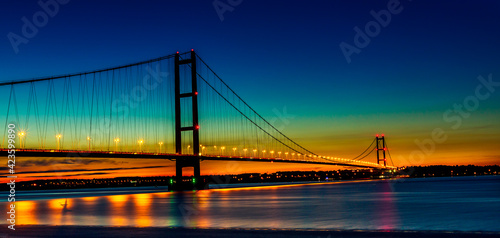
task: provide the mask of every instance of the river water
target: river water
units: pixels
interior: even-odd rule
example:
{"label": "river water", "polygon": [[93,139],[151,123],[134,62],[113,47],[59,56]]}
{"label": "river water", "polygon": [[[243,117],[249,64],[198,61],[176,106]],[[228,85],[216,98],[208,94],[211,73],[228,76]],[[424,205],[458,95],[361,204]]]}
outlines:
{"label": "river water", "polygon": [[[323,183],[231,188],[181,192],[167,192],[162,188],[134,188],[65,190],[26,192],[18,191],[17,198],[23,200],[16,202],[16,224],[116,226],[159,227],[238,228],[300,228],[333,229],[394,230],[498,231],[500,231],[500,176],[480,176],[476,177],[463,177],[361,181],[347,181],[331,183]],[[2,214],[7,214],[8,204],[4,201],[0,207]],[[5,218],[2,223],[7,223]]]}

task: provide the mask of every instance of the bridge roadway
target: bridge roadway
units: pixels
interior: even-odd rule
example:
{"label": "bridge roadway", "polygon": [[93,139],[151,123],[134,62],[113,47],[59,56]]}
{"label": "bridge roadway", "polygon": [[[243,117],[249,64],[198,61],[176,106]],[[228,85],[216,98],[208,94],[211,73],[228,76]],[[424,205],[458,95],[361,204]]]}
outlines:
{"label": "bridge roadway", "polygon": [[[143,159],[166,159],[170,160],[183,159],[192,159],[197,158],[201,161],[205,160],[224,161],[240,161],[263,162],[293,163],[314,164],[326,165],[345,166],[368,168],[375,168],[379,169],[394,168],[389,166],[385,167],[381,166],[373,166],[361,164],[355,164],[331,161],[333,162],[324,161],[326,162],[319,161],[297,160],[278,158],[264,158],[250,157],[228,156],[200,156],[188,155],[148,153],[117,152],[97,151],[58,150],[45,150],[23,149],[16,149],[15,153],[16,157],[65,157],[78,158],[82,157],[99,158],[120,158]],[[7,157],[8,153],[8,149],[0,149],[0,156]]]}

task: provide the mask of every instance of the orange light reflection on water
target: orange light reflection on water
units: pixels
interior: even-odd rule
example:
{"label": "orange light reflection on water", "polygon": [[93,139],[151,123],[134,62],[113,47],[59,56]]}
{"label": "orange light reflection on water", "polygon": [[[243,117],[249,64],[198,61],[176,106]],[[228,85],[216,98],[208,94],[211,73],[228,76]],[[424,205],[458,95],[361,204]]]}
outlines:
{"label": "orange light reflection on water", "polygon": [[113,212],[110,218],[110,225],[115,226],[123,226],[128,225],[127,218],[128,217],[125,213],[125,205],[131,195],[110,195],[112,196],[108,196],[104,197],[106,198],[110,201],[111,205],[111,209]]}
{"label": "orange light reflection on water", "polygon": [[134,200],[135,216],[135,220],[134,222],[136,226],[143,227],[151,226],[153,222],[152,220],[151,213],[151,209],[153,209],[151,206],[153,196],[151,196],[153,195],[148,193],[146,194],[135,194],[130,196],[132,196]]}
{"label": "orange light reflection on water", "polygon": [[62,199],[56,199],[48,200],[47,203],[49,210],[50,208],[49,214],[49,218],[51,221],[56,223],[60,225],[73,225],[73,223],[71,219],[74,217],[70,216],[65,216],[68,211],[70,211],[70,203],[71,205],[73,201],[74,200],[70,199],[60,198]]}
{"label": "orange light reflection on water", "polygon": [[[35,211],[37,203],[33,201],[21,201],[17,202],[16,200],[15,204],[16,214],[16,224],[20,225],[31,224],[39,224],[39,221],[37,220],[35,215],[36,213]],[[11,204],[7,203],[7,207]]]}
{"label": "orange light reflection on water", "polygon": [[82,197],[81,199],[84,201],[88,202],[92,202],[96,200],[98,197]]}

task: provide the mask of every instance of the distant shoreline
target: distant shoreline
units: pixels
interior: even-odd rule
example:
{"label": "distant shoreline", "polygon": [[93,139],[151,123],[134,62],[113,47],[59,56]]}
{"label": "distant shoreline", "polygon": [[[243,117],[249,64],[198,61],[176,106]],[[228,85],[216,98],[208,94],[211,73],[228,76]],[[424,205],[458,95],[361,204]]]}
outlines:
{"label": "distant shoreline", "polygon": [[[18,192],[16,200],[19,201],[42,200],[51,199],[70,198],[95,197],[104,196],[127,195],[150,193],[171,193],[175,191],[169,191],[168,186],[143,186],[139,187],[119,187],[97,188],[83,188],[61,189],[24,190]],[[444,179],[472,177],[494,177],[498,175],[480,175],[478,176],[456,176],[440,177],[398,178],[372,179],[339,180],[329,181],[308,181],[286,182],[249,183],[221,184],[215,184],[209,188],[214,191],[221,190],[246,190],[284,187],[290,187],[316,185],[342,184],[345,183],[362,183],[367,182],[407,180],[438,178]]]}
{"label": "distant shoreline", "polygon": [[[150,186],[145,187],[121,187],[99,188],[88,188],[66,189],[29,190],[19,191],[16,200],[19,201],[40,200],[64,198],[71,198],[94,197],[105,196],[124,195],[128,195],[148,193],[155,193],[174,192],[168,190],[167,186],[160,186],[156,187]],[[324,182],[326,181],[316,182],[307,181],[299,182],[277,183],[267,183],[255,184],[251,183],[229,184],[220,184],[215,186],[210,190],[231,189],[236,189],[249,190],[257,188],[274,187],[272,188],[281,187],[301,186],[312,185],[322,185],[340,183],[351,183],[384,180],[382,179],[375,180],[354,180],[334,181]],[[61,191],[65,191],[64,196],[61,196]],[[44,197],[41,197],[37,194],[43,194]],[[54,195],[49,194],[54,191]]]}
{"label": "distant shoreline", "polygon": [[219,229],[213,228],[204,228],[150,227],[112,227],[90,226],[51,226],[29,225],[18,225],[15,231],[10,230],[5,226],[0,227],[0,234],[6,234],[16,237],[52,237],[56,238],[69,237],[75,238],[84,237],[155,237],[197,237],[214,238],[225,237],[252,238],[256,237],[263,238],[285,237],[290,238],[307,238],[348,237],[430,237],[446,238],[457,237],[498,237],[500,232],[470,232],[448,231],[401,231],[379,230],[343,230],[311,229],[261,229],[223,228]]}
{"label": "distant shoreline", "polygon": [[[284,171],[272,173],[247,173],[230,175],[203,175],[196,181],[204,185],[212,184],[209,186],[221,185],[227,188],[227,184],[232,184],[229,186],[238,186],[238,184],[292,183],[322,182],[341,181],[349,181],[375,179],[398,178],[415,178],[448,177],[477,176],[500,175],[500,166],[496,165],[480,166],[471,165],[465,166],[452,166],[435,165],[431,166],[406,167],[398,171],[383,171],[367,169],[356,169],[321,171]],[[83,189],[88,188],[92,189],[103,188],[121,188],[161,186],[172,186],[175,182],[175,177],[171,176],[157,176],[155,177],[123,177],[91,179],[49,179],[22,181],[16,182],[16,191],[36,191],[60,189]],[[7,191],[10,189],[6,183],[0,185]],[[188,180],[193,178],[185,177]]]}

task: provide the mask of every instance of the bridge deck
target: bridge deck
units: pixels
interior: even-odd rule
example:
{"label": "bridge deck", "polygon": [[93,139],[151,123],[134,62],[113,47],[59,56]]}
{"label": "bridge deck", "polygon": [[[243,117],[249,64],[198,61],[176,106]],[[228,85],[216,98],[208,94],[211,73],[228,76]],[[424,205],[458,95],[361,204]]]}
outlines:
{"label": "bridge deck", "polygon": [[[59,151],[51,150],[39,150],[17,149],[15,153],[16,157],[66,157],[77,158],[81,157],[102,158],[120,158],[143,159],[166,159],[170,160],[196,158],[200,159],[201,161],[205,160],[222,161],[240,161],[263,162],[293,163],[312,164],[359,167],[366,168],[386,168],[382,166],[374,166],[359,164],[355,164],[331,161],[317,161],[279,158],[266,158],[250,157],[228,156],[204,156],[184,155],[160,153],[138,153],[95,151],[85,151],[63,150]],[[8,149],[0,149],[0,156],[8,156]]]}

